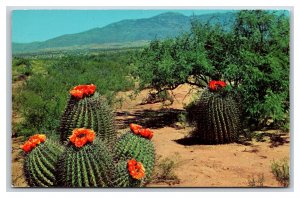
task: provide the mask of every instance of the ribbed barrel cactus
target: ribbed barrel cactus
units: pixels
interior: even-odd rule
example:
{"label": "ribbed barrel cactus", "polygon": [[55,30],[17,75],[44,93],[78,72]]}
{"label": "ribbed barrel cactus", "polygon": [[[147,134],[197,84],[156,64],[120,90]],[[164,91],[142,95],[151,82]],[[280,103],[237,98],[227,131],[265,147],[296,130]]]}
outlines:
{"label": "ribbed barrel cactus", "polygon": [[145,185],[151,177],[154,165],[155,156],[155,152],[153,144],[150,140],[153,136],[153,132],[139,125],[133,124],[130,125],[131,131],[123,135],[118,140],[114,126],[114,117],[108,106],[95,90],[97,88],[93,85],[81,85],[73,88],[70,92],[71,96],[61,120],[60,133],[61,145],[50,140],[44,135],[38,134],[31,137],[22,147],[26,155],[24,166],[26,177],[30,186],[39,187],[48,187],[52,186],[63,187],[140,187]]}
{"label": "ribbed barrel cactus", "polygon": [[207,144],[220,144],[229,143],[233,142],[237,140],[241,131],[239,106],[238,106],[231,94],[223,89],[227,85],[222,81],[211,81],[209,85],[209,89],[204,90],[199,100],[189,107],[188,112],[191,116],[196,125],[196,130],[193,134],[198,137],[201,142]]}
{"label": "ribbed barrel cactus", "polygon": [[[114,115],[106,101],[94,90],[97,89],[91,85],[81,85],[73,88],[70,92],[70,97],[64,112],[61,119],[60,130],[60,138],[62,142],[67,140],[67,139],[75,128],[84,128],[93,129],[96,133],[98,138],[109,145],[113,145],[116,140],[116,132],[114,122]],[[88,87],[92,86],[92,88]]]}
{"label": "ribbed barrel cactus", "polygon": [[44,135],[38,134],[30,137],[29,139],[22,147],[26,154],[24,164],[24,169],[26,180],[29,186],[36,187],[51,187],[56,186],[57,182],[55,172],[56,174],[56,167],[59,156],[63,153],[64,148],[54,141],[49,139]]}
{"label": "ribbed barrel cactus", "polygon": [[147,182],[151,177],[153,171],[155,159],[155,151],[153,143],[147,138],[144,137],[133,133],[132,132],[128,132],[121,136],[117,143],[116,144],[114,150],[115,155],[120,161],[124,161],[133,158],[142,163],[145,169],[145,177],[143,180],[143,184]]}
{"label": "ribbed barrel cactus", "polygon": [[116,173],[115,175],[115,167],[112,155],[105,144],[101,140],[97,139],[94,140],[95,136],[94,131],[87,129],[83,130],[79,130],[79,133],[75,130],[73,134],[70,138],[70,141],[66,149],[59,159],[57,169],[57,175],[58,185],[62,187],[112,187]]}

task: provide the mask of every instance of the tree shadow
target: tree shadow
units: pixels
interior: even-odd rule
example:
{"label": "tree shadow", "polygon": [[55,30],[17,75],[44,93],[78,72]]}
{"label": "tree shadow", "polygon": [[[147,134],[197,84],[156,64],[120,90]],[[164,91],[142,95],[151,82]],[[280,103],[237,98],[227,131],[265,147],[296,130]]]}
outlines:
{"label": "tree shadow", "polygon": [[284,143],[288,143],[291,141],[287,140],[289,138],[287,137],[283,137],[283,134],[271,134],[270,139],[270,148],[276,147],[286,144]]}
{"label": "tree shadow", "polygon": [[[191,135],[191,136],[186,137],[175,140],[172,140],[179,144],[186,146],[199,145],[222,145],[220,144],[214,144],[202,141],[196,136]],[[240,138],[240,139],[232,143],[234,143],[241,144],[247,146],[252,146],[253,144],[247,140],[245,139]],[[226,142],[225,144],[227,144]],[[229,142],[228,144],[230,144]]]}
{"label": "tree shadow", "polygon": [[[157,129],[158,128],[162,128],[168,126],[174,126],[175,123],[178,122],[178,115],[186,111],[178,109],[176,109],[170,108],[172,109],[167,108],[169,109],[151,110],[139,110],[133,113],[132,113],[125,111],[120,112],[116,112],[117,119],[116,120],[117,127],[122,129],[128,127],[130,123],[133,123],[141,125],[144,127]],[[125,118],[120,118],[120,117],[124,117]]]}
{"label": "tree shadow", "polygon": [[186,146],[199,145],[203,144],[203,142],[199,141],[199,139],[195,137],[185,137],[183,138],[178,139],[176,140],[172,140],[175,142],[182,145]]}

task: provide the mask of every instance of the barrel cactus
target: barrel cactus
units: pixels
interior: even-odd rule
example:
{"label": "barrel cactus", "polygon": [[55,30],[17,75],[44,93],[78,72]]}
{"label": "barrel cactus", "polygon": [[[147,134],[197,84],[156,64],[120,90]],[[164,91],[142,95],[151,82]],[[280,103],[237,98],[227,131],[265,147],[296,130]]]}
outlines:
{"label": "barrel cactus", "polygon": [[57,169],[57,174],[58,182],[59,186],[64,187],[112,187],[115,176],[115,166],[113,161],[113,157],[105,145],[101,140],[95,138],[95,132],[89,129],[77,129],[74,130],[66,149],[59,159]]}
{"label": "barrel cactus", "polygon": [[46,136],[39,134],[32,136],[22,147],[26,155],[24,164],[25,174],[29,185],[35,187],[48,187],[52,186],[67,187],[139,187],[143,186],[149,181],[154,167],[155,153],[153,143],[149,140],[154,136],[152,131],[135,124],[130,125],[131,130],[117,139],[116,132],[114,126],[114,117],[107,104],[95,91],[96,87],[93,85],[81,85],[73,88],[70,92],[71,95],[61,120],[60,133],[60,145],[49,139],[46,140]]}
{"label": "barrel cactus", "polygon": [[209,85],[209,89],[204,90],[199,100],[192,105],[188,108],[188,114],[191,114],[191,116],[196,125],[196,129],[193,134],[199,139],[201,143],[208,144],[219,144],[230,143],[238,140],[239,135],[241,130],[240,119],[240,114],[238,106],[234,99],[228,91],[224,90],[225,85],[226,86],[225,82],[221,81],[211,81]]}
{"label": "barrel cactus", "polygon": [[[115,146],[114,151],[116,158],[120,160],[121,161],[125,161],[133,158],[134,159],[142,163],[145,168],[145,177],[143,180],[142,184],[145,184],[151,177],[153,171],[155,159],[155,151],[153,143],[148,139],[149,136],[152,137],[152,135],[148,135],[146,132],[144,136],[136,134],[133,132],[129,132],[124,134],[123,134],[118,141]],[[138,131],[143,131],[144,129],[140,130]]]}
{"label": "barrel cactus", "polygon": [[56,186],[57,182],[55,174],[56,170],[56,166],[58,161],[59,156],[63,153],[63,147],[54,141],[48,138],[44,135],[37,134],[30,137],[28,141],[22,146],[22,148],[26,154],[24,164],[24,169],[26,180],[29,186],[36,187],[51,187]]}
{"label": "barrel cactus", "polygon": [[60,138],[62,142],[67,140],[67,139],[75,128],[84,128],[93,129],[96,133],[98,138],[109,145],[113,145],[116,140],[116,133],[114,123],[114,116],[107,103],[97,92],[95,92],[96,87],[93,85],[80,85],[73,88],[70,92],[70,97],[64,112],[61,119],[60,130]]}

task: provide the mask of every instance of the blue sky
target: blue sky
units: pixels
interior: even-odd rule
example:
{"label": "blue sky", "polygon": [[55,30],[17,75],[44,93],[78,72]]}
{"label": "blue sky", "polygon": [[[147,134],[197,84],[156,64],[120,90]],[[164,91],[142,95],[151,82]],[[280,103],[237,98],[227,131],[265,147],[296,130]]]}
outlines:
{"label": "blue sky", "polygon": [[102,27],[111,23],[126,19],[132,19],[147,18],[166,12],[179,12],[187,16],[191,16],[193,13],[198,15],[219,12],[227,12],[230,10],[14,10],[12,14],[12,42],[25,43],[37,41],[42,41],[62,35],[76,33],[88,30],[97,27]]}

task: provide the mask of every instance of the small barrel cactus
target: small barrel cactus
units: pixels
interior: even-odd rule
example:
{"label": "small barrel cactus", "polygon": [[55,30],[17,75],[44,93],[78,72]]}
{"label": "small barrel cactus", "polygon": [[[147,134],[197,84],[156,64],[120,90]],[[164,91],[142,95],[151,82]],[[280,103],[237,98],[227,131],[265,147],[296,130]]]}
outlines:
{"label": "small barrel cactus", "polygon": [[115,177],[115,166],[113,161],[113,157],[105,144],[101,140],[97,139],[94,140],[95,134],[92,130],[86,129],[75,129],[72,136],[70,137],[70,141],[66,149],[59,159],[57,169],[57,176],[58,184],[63,187],[109,187],[113,186],[113,182]]}
{"label": "small barrel cactus", "polygon": [[114,122],[114,116],[107,103],[104,99],[101,98],[99,94],[95,91],[96,87],[93,85],[80,85],[73,88],[70,92],[70,98],[61,119],[60,130],[60,138],[62,142],[67,140],[67,139],[75,128],[86,128],[93,129],[96,133],[98,138],[102,140],[109,145],[113,145],[116,140],[116,134]]}
{"label": "small barrel cactus", "polygon": [[229,143],[233,142],[237,140],[241,131],[240,118],[240,113],[237,104],[232,96],[227,92],[223,88],[227,85],[222,81],[211,81],[209,85],[209,89],[204,91],[201,96],[199,100],[189,107],[188,112],[193,119],[196,125],[196,130],[193,134],[198,137],[201,143],[208,144],[220,144]]}
{"label": "small barrel cactus", "polygon": [[56,186],[57,182],[55,174],[56,170],[56,166],[58,161],[59,156],[63,153],[63,147],[58,144],[50,139],[46,139],[45,135],[36,134],[36,135],[30,137],[29,139],[22,147],[26,154],[24,164],[24,170],[26,179],[29,186],[36,187],[51,187]]}
{"label": "small barrel cactus", "polygon": [[128,132],[128,133],[123,134],[118,141],[115,146],[114,151],[116,158],[122,161],[125,161],[133,158],[142,163],[145,168],[146,177],[143,179],[143,183],[146,183],[151,177],[151,175],[153,171],[155,159],[155,151],[153,143],[148,139],[149,135],[146,137],[141,136],[133,133],[132,132]]}

